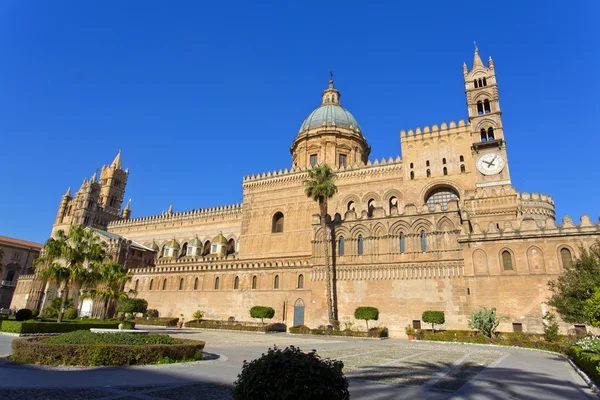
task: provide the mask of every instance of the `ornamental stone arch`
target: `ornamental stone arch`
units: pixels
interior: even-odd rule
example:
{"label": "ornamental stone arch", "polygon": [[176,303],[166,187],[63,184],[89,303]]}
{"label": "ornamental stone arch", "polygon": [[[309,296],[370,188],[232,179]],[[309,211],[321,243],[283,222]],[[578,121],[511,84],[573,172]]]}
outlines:
{"label": "ornamental stone arch", "polygon": [[546,271],[544,257],[542,249],[537,246],[532,246],[527,249],[527,259],[530,273],[543,273]]}
{"label": "ornamental stone arch", "polygon": [[459,200],[463,198],[463,192],[457,184],[453,181],[446,179],[440,179],[435,181],[424,186],[420,194],[420,198],[423,204],[425,204],[430,193],[437,189],[446,187],[452,189],[458,194]]}
{"label": "ornamental stone arch", "polygon": [[362,202],[366,209],[367,202],[372,199],[376,201],[376,206],[381,206],[381,196],[375,192],[369,192],[362,196]]}
{"label": "ornamental stone arch", "polygon": [[386,236],[388,232],[388,229],[380,222],[376,224],[371,230],[373,232],[372,236],[379,238]]}
{"label": "ornamental stone arch", "polygon": [[489,275],[489,271],[488,260],[487,255],[485,251],[481,249],[476,249],[473,253],[472,257],[473,261],[474,275]]}
{"label": "ornamental stone arch", "polygon": [[425,231],[425,233],[429,233],[433,231],[433,224],[429,221],[425,219],[421,218],[419,219],[418,219],[412,224],[411,229],[413,233],[418,234],[422,231]]}
{"label": "ornamental stone arch", "polygon": [[[556,254],[558,261],[559,269],[563,270],[573,265],[575,256],[576,254],[572,246],[565,244],[557,246]],[[565,264],[569,264],[569,260],[566,256],[570,255],[570,266]],[[564,250],[569,251],[567,253],[562,250]]]}
{"label": "ornamental stone arch", "polygon": [[349,209],[350,202],[352,202],[354,207],[355,212],[358,214],[362,211],[363,208],[359,196],[355,194],[351,194],[344,197],[344,198],[338,206],[338,209],[342,210],[341,214],[344,215]]}
{"label": "ornamental stone arch", "polygon": [[477,123],[474,127],[474,131],[477,132],[483,127],[487,128],[490,127],[494,128],[495,131],[498,127],[498,123],[494,120],[490,118],[484,118],[477,122]]}
{"label": "ornamental stone arch", "polygon": [[402,232],[406,235],[412,231],[411,227],[409,223],[401,220],[402,221],[396,221],[389,229],[389,233],[392,235],[398,235]]}
{"label": "ornamental stone arch", "polygon": [[444,216],[444,217],[440,218],[436,225],[436,231],[441,231],[439,232],[448,231],[452,231],[456,229],[454,224],[448,217]]}
{"label": "ornamental stone arch", "polygon": [[365,226],[361,224],[356,225],[350,229],[350,238],[354,239],[354,240],[358,239],[358,236],[361,235],[364,239],[370,236],[370,230]]}
{"label": "ornamental stone arch", "polygon": [[499,260],[500,270],[502,273],[511,272],[516,272],[516,266],[514,253],[509,247],[504,247],[498,252],[498,256]]}

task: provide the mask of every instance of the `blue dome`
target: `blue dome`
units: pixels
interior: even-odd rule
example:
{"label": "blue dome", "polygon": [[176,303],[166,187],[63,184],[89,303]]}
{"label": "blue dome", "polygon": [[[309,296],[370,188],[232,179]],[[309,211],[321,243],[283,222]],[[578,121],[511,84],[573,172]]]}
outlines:
{"label": "blue dome", "polygon": [[348,128],[352,129],[356,128],[361,133],[361,129],[356,120],[349,111],[338,105],[332,104],[334,105],[324,105],[314,110],[305,120],[300,128],[300,132],[311,129],[327,126],[334,126]]}

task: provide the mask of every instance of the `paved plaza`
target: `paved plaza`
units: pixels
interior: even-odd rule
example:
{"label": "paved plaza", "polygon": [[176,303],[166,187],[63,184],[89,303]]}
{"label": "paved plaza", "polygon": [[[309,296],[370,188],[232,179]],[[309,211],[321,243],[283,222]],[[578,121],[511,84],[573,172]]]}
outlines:
{"label": "paved plaza", "polygon": [[[232,384],[240,370],[244,360],[256,359],[272,345],[283,347],[292,343],[306,351],[314,349],[324,358],[335,358],[344,362],[344,371],[350,382],[351,399],[593,399],[597,398],[565,360],[557,355],[526,350],[448,343],[412,342],[398,339],[380,340],[368,340],[277,334],[263,334],[215,331],[159,329],[176,337],[206,340],[207,360],[193,363],[121,368],[64,368],[16,365],[4,359],[0,364],[0,398],[19,400],[40,399],[101,399],[105,400],[120,399],[230,399]],[[0,336],[0,352],[8,350],[12,337]]]}

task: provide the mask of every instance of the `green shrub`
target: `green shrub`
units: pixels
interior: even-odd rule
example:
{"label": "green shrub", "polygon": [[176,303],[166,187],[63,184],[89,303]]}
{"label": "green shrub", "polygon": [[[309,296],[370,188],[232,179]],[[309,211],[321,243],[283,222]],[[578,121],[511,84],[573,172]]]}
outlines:
{"label": "green shrub", "polygon": [[64,319],[69,320],[73,320],[77,318],[78,314],[76,309],[72,308],[67,308],[69,309],[66,309],[64,314],[63,317]]}
{"label": "green shrub", "polygon": [[135,329],[135,322],[128,320],[123,320],[119,325],[119,329],[126,329],[128,330]]}
{"label": "green shrub", "polygon": [[314,352],[304,353],[298,347],[291,346],[282,350],[276,347],[270,350],[261,357],[250,362],[245,361],[242,370],[234,384],[233,393],[233,398],[237,400],[261,398],[268,399],[284,399],[311,400],[315,399],[344,400],[349,399],[348,383],[342,371],[343,367],[343,362],[336,360],[322,359]]}
{"label": "green shrub", "polygon": [[[62,301],[61,297],[55,297],[44,309],[41,314],[42,318],[57,318],[59,314],[61,307],[61,301]],[[65,310],[69,308],[73,308],[73,298],[67,298],[65,305]]]}
{"label": "green shrub", "polygon": [[93,320],[66,322],[57,323],[57,322],[20,321],[4,320],[0,328],[4,332],[24,334],[39,333],[57,333],[70,332],[80,330],[88,330],[91,328],[116,329],[118,326],[118,321],[109,321]]}
{"label": "green shrub", "polygon": [[201,321],[205,314],[204,311],[200,310],[198,310],[194,312],[192,316],[195,320],[200,321]]}
{"label": "green shrub", "polygon": [[95,333],[83,330],[66,333],[56,336],[44,338],[40,343],[59,344],[113,344],[136,345],[159,344],[182,344],[183,340],[174,338],[168,335],[152,334],[145,335],[129,333]]}
{"label": "green shrub", "polygon": [[357,307],[354,314],[355,319],[365,320],[368,331],[368,320],[378,320],[379,315],[379,311],[377,308],[373,307]]}
{"label": "green shrub", "polygon": [[132,318],[134,314],[141,313],[143,314],[147,312],[148,303],[145,299],[139,298],[125,298],[121,299],[117,302],[116,312],[128,313]]}
{"label": "green shrub", "polygon": [[572,346],[570,349],[570,354],[577,365],[596,382],[600,382],[600,374],[597,367],[600,367],[600,354],[592,353],[588,352],[584,350],[579,346]]}
{"label": "green shrub", "polygon": [[305,325],[297,325],[289,328],[289,332],[295,334],[309,334],[311,333],[311,329]]}
{"label": "green shrub", "polygon": [[443,311],[425,311],[422,315],[422,320],[426,323],[431,323],[433,332],[435,332],[435,324],[442,325],[445,323],[445,315]]}
{"label": "green shrub", "polygon": [[559,325],[554,314],[548,312],[542,317],[545,322],[543,330],[544,332],[544,339],[549,342],[557,342],[560,338],[559,329]]}
{"label": "green shrub", "polygon": [[[201,359],[205,343],[201,341],[185,340],[170,344],[113,344],[106,341],[117,341],[119,335],[136,336],[124,340],[137,342],[150,339],[145,335],[121,334],[94,334],[90,332],[73,332],[70,340],[78,342],[74,344],[64,343],[48,343],[44,337],[17,339],[12,342],[13,353],[10,358],[14,361],[22,363],[34,363],[46,365],[83,365],[87,366],[102,365],[119,365],[123,366],[141,364],[155,363],[167,357],[172,360],[178,360]],[[151,336],[166,336],[157,341],[177,340],[164,335],[147,335]],[[92,342],[86,342],[85,336],[93,335]],[[98,339],[95,335],[106,336],[106,339]]]}
{"label": "green shrub", "polygon": [[479,310],[473,311],[472,315],[468,322],[468,326],[472,329],[476,329],[484,335],[491,338],[495,333],[501,319],[507,318],[496,315],[496,308],[488,309],[484,307],[483,310]]}
{"label": "green shrub", "polygon": [[31,319],[33,314],[31,310],[26,308],[22,308],[24,309],[20,309],[16,312],[15,317],[17,321],[23,321]]}
{"label": "green shrub", "polygon": [[275,313],[275,310],[271,307],[259,306],[255,306],[251,308],[250,312],[250,316],[253,318],[260,318],[262,323],[264,324],[264,318],[270,319],[274,317]]}
{"label": "green shrub", "polygon": [[176,326],[179,318],[164,317],[148,318],[141,319],[135,319],[135,323],[139,325],[152,325],[169,327]]}
{"label": "green shrub", "polygon": [[205,320],[201,321],[192,321],[185,323],[185,327],[212,329],[234,330],[241,331],[268,332],[285,332],[286,328],[285,324],[276,323],[257,326],[240,323],[236,324],[232,324],[227,321],[218,321]]}
{"label": "green shrub", "polygon": [[159,314],[158,310],[154,309],[147,309],[145,313],[144,314],[145,319],[146,317],[151,318],[155,318],[159,317]]}

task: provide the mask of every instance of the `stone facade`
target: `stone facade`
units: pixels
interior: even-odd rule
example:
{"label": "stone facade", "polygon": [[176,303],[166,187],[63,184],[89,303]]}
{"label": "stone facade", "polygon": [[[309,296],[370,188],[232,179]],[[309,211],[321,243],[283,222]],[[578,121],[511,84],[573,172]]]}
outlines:
{"label": "stone facade", "polygon": [[470,313],[483,306],[494,307],[509,318],[499,328],[510,331],[516,323],[526,331],[540,331],[548,293],[547,281],[556,278],[577,255],[581,246],[588,248],[600,238],[600,227],[584,215],[577,226],[567,216],[556,226],[553,199],[548,195],[517,192],[511,182],[494,61],[483,64],[476,49],[472,70],[463,66],[468,119],[400,132],[401,156],[368,162],[370,148],[356,119],[340,105],[340,95],[332,79],[322,95],[321,105],[305,120],[291,146],[292,168],[243,177],[243,204],[179,212],[169,211],[160,215],[137,218],[114,218],[106,230],[144,245],[157,253],[156,264],[133,269],[136,275],[125,289],[133,288],[163,315],[189,317],[200,308],[212,319],[250,320],[248,309],[255,305],[273,306],[276,320],[292,325],[300,323],[313,327],[327,323],[326,290],[323,244],[326,235],[321,231],[318,205],[304,194],[307,171],[313,164],[328,163],[336,173],[337,194],[329,201],[330,252],[340,321],[352,322],[356,306],[374,306],[380,308],[380,324],[388,327],[392,335],[402,335],[405,326],[419,320],[424,310],[444,310],[448,328],[465,330]]}
{"label": "stone facade", "polygon": [[42,248],[42,244],[22,240],[3,236],[0,236],[0,247],[3,251],[3,255],[0,261],[0,308],[9,309],[18,281],[22,275],[33,273],[33,262],[39,255]]}

